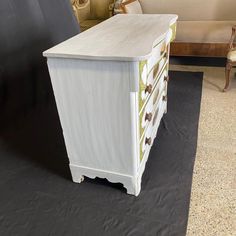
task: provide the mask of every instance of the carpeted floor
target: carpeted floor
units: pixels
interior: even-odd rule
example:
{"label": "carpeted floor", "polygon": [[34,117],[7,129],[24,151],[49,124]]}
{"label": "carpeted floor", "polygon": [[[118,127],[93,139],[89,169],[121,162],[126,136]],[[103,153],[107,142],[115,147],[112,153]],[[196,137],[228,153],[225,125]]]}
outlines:
{"label": "carpeted floor", "polygon": [[[235,235],[236,229],[236,80],[234,76],[235,70],[232,73],[232,81],[230,89],[226,94],[221,92],[225,82],[224,67],[182,66],[179,61],[178,65],[171,65],[172,70],[204,72],[203,86],[201,108],[199,124],[199,133],[196,160],[194,170],[189,219],[187,236],[231,236]],[[214,64],[213,61],[210,65]]]}
{"label": "carpeted floor", "polygon": [[100,235],[104,236],[109,235],[151,236],[156,235],[185,235],[187,227],[193,168],[195,158],[197,143],[198,126],[202,88],[202,72],[172,72],[169,90],[169,100],[168,112],[162,122],[143,177],[142,192],[138,198],[127,195],[121,184],[111,184],[104,180],[98,179],[94,180],[86,179],[81,185],[72,183],[68,165],[64,143],[56,110],[51,107],[43,108],[36,113],[29,114],[24,120],[19,121],[13,126],[5,130],[0,137],[0,235],[41,235],[74,235],[87,236]]}

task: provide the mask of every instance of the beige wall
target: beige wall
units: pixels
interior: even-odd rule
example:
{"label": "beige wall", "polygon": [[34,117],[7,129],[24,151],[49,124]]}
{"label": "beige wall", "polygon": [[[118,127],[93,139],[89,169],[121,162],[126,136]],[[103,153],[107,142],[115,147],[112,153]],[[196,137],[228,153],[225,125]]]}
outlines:
{"label": "beige wall", "polygon": [[204,20],[215,21],[221,21],[236,20],[236,0],[139,0],[142,6],[144,13],[174,13],[179,15],[179,19],[189,21],[200,21]]}
{"label": "beige wall", "polygon": [[178,21],[176,42],[181,42],[202,43],[228,43],[231,35],[231,29],[234,24],[236,24],[236,21]]}
{"label": "beige wall", "polygon": [[[228,43],[231,33],[231,29],[232,25],[236,24],[236,0],[139,0],[142,6],[144,13],[162,14],[167,13],[173,13],[179,15],[179,18],[176,41],[183,42],[208,43]],[[90,4],[91,10],[89,18],[108,18],[108,4],[114,0],[90,0]],[[87,16],[87,9],[85,14]]]}
{"label": "beige wall", "polygon": [[179,19],[178,24],[176,41],[179,42],[207,43],[228,43],[231,33],[231,29],[234,24],[236,24],[236,0],[139,0],[142,6],[144,13],[151,14],[156,14],[173,13],[179,15]]}
{"label": "beige wall", "polygon": [[[145,13],[155,13],[153,14],[162,13],[160,14],[167,13],[173,13],[179,15],[179,20],[190,21],[236,21],[236,0],[139,0]],[[90,0],[91,9],[92,11],[91,13],[93,17],[98,18],[104,18],[108,17],[108,6],[110,2],[113,2],[113,0]]]}

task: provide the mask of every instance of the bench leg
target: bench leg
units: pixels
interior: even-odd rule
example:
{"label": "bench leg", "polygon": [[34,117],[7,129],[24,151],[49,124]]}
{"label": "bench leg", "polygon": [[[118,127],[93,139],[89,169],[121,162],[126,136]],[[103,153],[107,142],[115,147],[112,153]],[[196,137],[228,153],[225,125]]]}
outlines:
{"label": "bench leg", "polygon": [[232,67],[232,62],[229,60],[228,59],[225,71],[226,82],[225,87],[224,86],[223,92],[226,92],[228,89],[230,82],[230,74]]}

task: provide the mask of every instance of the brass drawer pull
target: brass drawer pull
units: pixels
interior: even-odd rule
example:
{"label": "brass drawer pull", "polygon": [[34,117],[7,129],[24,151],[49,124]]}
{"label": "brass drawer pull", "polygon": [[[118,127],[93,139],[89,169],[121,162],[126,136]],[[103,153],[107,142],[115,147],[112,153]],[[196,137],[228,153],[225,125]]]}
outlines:
{"label": "brass drawer pull", "polygon": [[152,90],[152,85],[151,84],[147,86],[145,90],[145,93],[147,93],[151,94]]}
{"label": "brass drawer pull", "polygon": [[161,55],[164,55],[166,53],[167,49],[167,45],[164,45],[163,49],[162,47]]}
{"label": "brass drawer pull", "polygon": [[152,138],[150,137],[151,138],[146,138],[145,140],[145,144],[148,144],[150,146],[152,142]]}
{"label": "brass drawer pull", "polygon": [[146,113],[145,117],[145,121],[149,121],[149,123],[152,119],[152,113]]}
{"label": "brass drawer pull", "polygon": [[164,81],[169,82],[169,76],[165,76],[164,79]]}
{"label": "brass drawer pull", "polygon": [[163,96],[162,100],[165,101],[167,101],[167,96]]}
{"label": "brass drawer pull", "polygon": [[166,45],[167,46],[165,42],[163,42],[161,50],[161,54],[162,56],[164,52],[165,54],[166,49]]}

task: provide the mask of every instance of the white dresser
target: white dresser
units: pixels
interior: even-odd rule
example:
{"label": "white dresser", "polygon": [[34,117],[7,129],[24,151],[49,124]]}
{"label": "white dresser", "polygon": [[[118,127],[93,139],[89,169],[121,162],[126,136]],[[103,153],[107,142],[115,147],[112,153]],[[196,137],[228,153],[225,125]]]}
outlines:
{"label": "white dresser", "polygon": [[163,114],[167,111],[167,96],[169,49],[170,42],[175,38],[177,15],[118,15],[44,52],[43,55],[48,58],[48,66],[52,83],[70,164],[73,181],[79,183],[83,180],[83,175],[92,178],[98,177],[107,179],[111,182],[118,182],[123,184],[129,194],[138,195],[141,189],[141,180],[144,169]]}

